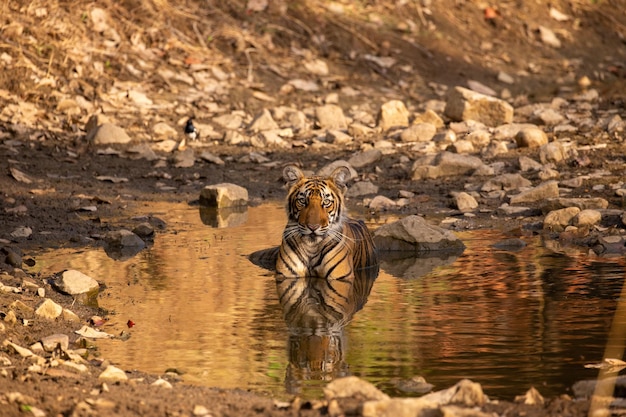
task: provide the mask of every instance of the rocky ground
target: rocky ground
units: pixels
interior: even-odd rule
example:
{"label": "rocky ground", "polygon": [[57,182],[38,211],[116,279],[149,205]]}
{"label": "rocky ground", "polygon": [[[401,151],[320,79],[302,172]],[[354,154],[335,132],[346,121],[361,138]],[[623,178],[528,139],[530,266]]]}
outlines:
{"label": "rocky ground", "polygon": [[[208,2],[37,2],[3,2],[0,26],[0,212],[0,264],[2,335],[0,398],[1,415],[337,415],[370,411],[357,405],[380,394],[344,394],[351,398],[309,402],[303,398],[286,405],[257,394],[184,385],[174,375],[154,376],[127,370],[124,382],[99,377],[110,363],[87,355],[92,342],[73,333],[98,313],[53,289],[49,277],[28,274],[40,248],[100,245],[107,232],[137,226],[129,214],[144,202],[161,200],[195,202],[203,186],[228,181],[249,190],[251,204],[284,198],[280,171],[289,162],[315,172],[338,160],[346,160],[356,170],[349,206],[363,218],[387,213],[418,214],[449,229],[498,228],[518,239],[541,232],[556,247],[571,245],[590,249],[590,256],[625,256],[626,144],[624,140],[626,91],[626,23],[619,15],[626,7],[625,0],[594,2],[580,1],[491,5],[477,1],[366,2],[291,2],[252,0],[219,5]],[[587,415],[590,402],[562,397],[531,406],[510,399],[496,403],[455,399],[464,406],[507,415]],[[62,317],[50,320],[35,311],[46,298]],[[197,140],[185,139],[182,128],[191,115],[200,134]],[[67,335],[68,346],[60,349],[46,337],[56,334]],[[461,414],[440,399],[439,412]],[[39,352],[34,344],[43,340],[53,347]]]}

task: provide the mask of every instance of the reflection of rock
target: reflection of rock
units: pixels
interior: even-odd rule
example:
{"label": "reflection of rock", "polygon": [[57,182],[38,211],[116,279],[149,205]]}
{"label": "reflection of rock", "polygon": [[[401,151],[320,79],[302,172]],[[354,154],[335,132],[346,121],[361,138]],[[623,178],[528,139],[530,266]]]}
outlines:
{"label": "reflection of rock", "polygon": [[400,278],[413,279],[418,278],[429,273],[437,267],[454,263],[459,255],[457,254],[443,253],[424,255],[423,256],[417,255],[413,252],[399,251],[390,251],[386,252],[381,252],[379,255],[381,262],[381,269],[393,276]]}
{"label": "reflection of rock", "polygon": [[217,228],[235,227],[247,223],[247,206],[233,208],[219,209],[212,207],[208,207],[200,206],[199,210],[201,221],[205,224],[212,227]]}
{"label": "reflection of rock", "polygon": [[134,233],[128,230],[123,229],[117,231],[109,232],[104,238],[106,243],[104,249],[106,254],[111,258],[115,260],[125,260],[133,257],[146,247],[146,243],[138,236]]}
{"label": "reflection of rock", "polygon": [[450,231],[434,225],[429,224],[425,219],[415,215],[411,215],[397,221],[382,226],[374,232],[374,241],[379,251],[409,251],[418,253],[433,252],[462,253],[466,246]]}

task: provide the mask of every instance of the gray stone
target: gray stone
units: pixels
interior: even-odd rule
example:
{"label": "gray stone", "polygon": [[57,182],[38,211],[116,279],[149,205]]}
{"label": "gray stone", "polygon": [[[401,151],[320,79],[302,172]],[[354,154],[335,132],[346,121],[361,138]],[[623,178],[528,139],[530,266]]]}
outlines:
{"label": "gray stone", "polygon": [[409,124],[409,113],[404,103],[399,100],[391,100],[382,105],[378,114],[377,125],[384,131],[394,128],[403,127],[407,127]]}
{"label": "gray stone", "polygon": [[555,181],[549,181],[541,184],[534,188],[520,193],[516,195],[510,197],[510,204],[530,203],[548,199],[549,198],[555,198],[559,196],[558,183]]}
{"label": "gray stone", "polygon": [[412,123],[415,124],[423,123],[427,123],[432,125],[436,128],[440,128],[444,127],[444,121],[436,112],[431,109],[427,109],[424,113],[416,115]]}
{"label": "gray stone", "polygon": [[568,157],[574,155],[576,152],[574,147],[570,143],[554,142],[549,143],[540,147],[540,158],[541,162],[545,164],[550,162],[554,163],[558,163],[562,161]]}
{"label": "gray stone", "polygon": [[378,161],[382,158],[382,152],[378,149],[370,149],[362,152],[357,153],[351,157],[348,161],[350,165],[357,169],[367,166]]}
{"label": "gray stone", "polygon": [[480,149],[486,146],[490,143],[491,139],[491,134],[486,130],[477,130],[472,132],[468,133],[465,139],[471,142],[473,146]]}
{"label": "gray stone", "polygon": [[141,248],[141,249],[145,247],[145,242],[138,236],[132,232],[125,229],[120,229],[122,230],[112,231],[106,234],[104,238],[105,242],[111,247],[115,247],[122,248],[124,247]]}
{"label": "gray stone", "polygon": [[226,183],[220,183],[222,184],[208,185],[200,192],[200,204],[204,206],[219,208],[248,206],[248,191],[243,187],[234,184]]}
{"label": "gray stone", "polygon": [[453,120],[457,121],[474,120],[483,123],[488,126],[496,126],[513,121],[513,107],[505,101],[489,96],[461,87],[456,87],[448,94],[445,111],[445,114]]}
{"label": "gray stone", "polygon": [[376,194],[379,188],[375,185],[369,181],[360,181],[353,184],[346,192],[346,196],[350,198],[364,196],[362,195],[367,195]]}
{"label": "gray stone", "polygon": [[420,253],[436,251],[448,251],[455,252],[464,250],[465,246],[451,231],[442,228],[428,223],[421,217],[415,215],[411,215],[397,221],[382,226],[374,232],[374,240],[379,250],[384,251],[410,251]]}
{"label": "gray stone", "polygon": [[54,281],[54,286],[60,291],[66,294],[75,295],[86,293],[100,288],[98,282],[91,277],[77,270],[67,270],[60,274],[59,278]]}
{"label": "gray stone", "polygon": [[187,148],[183,150],[176,152],[172,157],[173,162],[175,167],[180,168],[187,168],[192,167],[195,163],[195,155],[194,150],[190,148]]}
{"label": "gray stone", "polygon": [[440,405],[455,404],[471,407],[481,406],[488,402],[488,397],[483,393],[482,386],[478,383],[473,382],[467,379],[463,379],[453,386],[449,388],[422,396],[421,399],[433,402]]}

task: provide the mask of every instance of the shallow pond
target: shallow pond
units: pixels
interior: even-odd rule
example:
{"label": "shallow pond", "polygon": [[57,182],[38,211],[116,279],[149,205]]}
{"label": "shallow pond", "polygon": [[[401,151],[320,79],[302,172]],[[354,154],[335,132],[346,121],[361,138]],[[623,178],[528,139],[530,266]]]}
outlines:
{"label": "shallow pond", "polygon": [[[272,274],[248,261],[247,254],[279,244],[285,218],[281,203],[252,207],[234,219],[239,225],[220,229],[225,222],[186,204],[154,204],[144,210],[166,221],[168,230],[157,235],[153,246],[126,260],[113,260],[101,248],[78,251],[54,250],[38,254],[35,269],[49,275],[73,267],[107,285],[97,302],[112,314],[102,330],[113,334],[130,333],[130,339],[97,341],[99,354],[123,369],[135,369],[157,374],[176,368],[188,383],[269,392],[281,398],[298,392],[307,397],[318,397],[325,382],[339,375],[358,375],[393,395],[411,395],[400,390],[398,381],[421,375],[437,389],[446,388],[466,377],[480,383],[491,398],[512,399],[534,385],[545,396],[565,394],[576,380],[596,378],[599,370],[585,368],[584,364],[600,362],[605,355],[622,355],[622,333],[626,325],[622,295],[626,266],[625,258],[603,259],[580,252],[560,253],[546,248],[538,238],[529,239],[526,247],[518,251],[497,250],[491,246],[505,238],[497,231],[474,231],[457,234],[468,247],[460,257],[385,260],[375,281],[358,295],[362,307],[345,326],[337,325],[324,332],[294,330],[294,317],[284,317],[277,293],[277,282]],[[136,324],[131,329],[126,326],[129,319]],[[617,338],[609,338],[612,326]]]}

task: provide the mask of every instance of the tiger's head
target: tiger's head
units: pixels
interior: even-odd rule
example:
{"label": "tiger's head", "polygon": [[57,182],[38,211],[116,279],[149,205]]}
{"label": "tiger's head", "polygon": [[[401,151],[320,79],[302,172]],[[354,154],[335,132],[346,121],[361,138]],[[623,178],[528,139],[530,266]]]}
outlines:
{"label": "tiger's head", "polygon": [[300,169],[294,166],[287,166],[283,172],[283,176],[289,188],[289,192],[287,200],[287,211],[289,219],[288,227],[285,232],[290,235],[299,235],[311,241],[317,241],[330,234],[341,229],[345,214],[344,194],[346,190],[346,183],[351,177],[349,169],[344,166],[337,167],[328,177],[312,176],[307,178]]}

